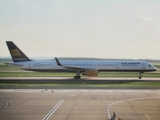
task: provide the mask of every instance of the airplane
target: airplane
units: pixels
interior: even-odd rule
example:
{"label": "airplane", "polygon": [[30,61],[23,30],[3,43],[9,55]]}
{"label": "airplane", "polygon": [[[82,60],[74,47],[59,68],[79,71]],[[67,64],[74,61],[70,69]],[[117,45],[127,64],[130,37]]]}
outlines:
{"label": "airplane", "polygon": [[155,71],[158,69],[155,67],[150,63],[143,61],[129,60],[131,61],[112,61],[106,60],[102,61],[102,60],[86,61],[76,60],[78,61],[68,60],[61,60],[61,61],[57,58],[55,56],[55,60],[51,60],[45,61],[47,60],[42,61],[36,60],[32,60],[27,57],[12,41],[6,41],[6,43],[7,45],[13,61],[13,63],[6,63],[6,64],[14,66],[18,66],[20,68],[24,70],[30,71],[47,72],[73,72],[77,74],[74,77],[74,79],[80,79],[82,74],[83,75],[90,77],[97,77],[99,72],[139,72],[139,79],[141,79],[144,72],[150,72]]}

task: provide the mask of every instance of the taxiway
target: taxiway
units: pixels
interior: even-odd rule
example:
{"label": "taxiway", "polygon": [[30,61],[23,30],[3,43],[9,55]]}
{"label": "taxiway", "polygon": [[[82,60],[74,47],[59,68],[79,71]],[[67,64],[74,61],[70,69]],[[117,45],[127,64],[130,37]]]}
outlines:
{"label": "taxiway", "polygon": [[[13,120],[23,120],[21,119],[30,120],[32,119],[37,120],[52,120],[50,119],[60,120],[109,120],[112,116],[113,111],[116,111],[118,118],[122,120],[160,120],[160,90],[117,90],[92,90],[82,89],[84,90],[71,89],[65,90],[67,89],[46,89],[48,90],[42,89],[4,89],[0,89],[0,99],[1,97],[0,106],[0,113],[0,118],[4,120],[12,119]],[[4,101],[8,103],[7,107],[3,107],[7,105]]]}

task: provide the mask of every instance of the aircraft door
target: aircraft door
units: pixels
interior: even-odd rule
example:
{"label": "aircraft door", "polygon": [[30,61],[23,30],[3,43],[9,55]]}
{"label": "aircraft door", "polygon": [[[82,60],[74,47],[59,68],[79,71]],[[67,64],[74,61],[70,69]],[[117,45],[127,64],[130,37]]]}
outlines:
{"label": "aircraft door", "polygon": [[146,69],[146,66],[143,62],[142,67],[142,69]]}
{"label": "aircraft door", "polygon": [[119,69],[119,63],[116,63],[116,69]]}
{"label": "aircraft door", "polygon": [[31,63],[29,63],[28,66],[28,68],[31,68]]}

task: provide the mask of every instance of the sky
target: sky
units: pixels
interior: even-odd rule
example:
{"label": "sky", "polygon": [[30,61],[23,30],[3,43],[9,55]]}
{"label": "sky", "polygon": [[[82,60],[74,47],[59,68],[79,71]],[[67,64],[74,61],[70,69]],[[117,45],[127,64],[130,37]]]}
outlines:
{"label": "sky", "polygon": [[0,56],[10,56],[8,49],[6,45],[5,41],[12,41],[29,57],[43,56],[50,57],[78,57],[101,58],[133,59],[160,59],[160,0],[0,0]]}

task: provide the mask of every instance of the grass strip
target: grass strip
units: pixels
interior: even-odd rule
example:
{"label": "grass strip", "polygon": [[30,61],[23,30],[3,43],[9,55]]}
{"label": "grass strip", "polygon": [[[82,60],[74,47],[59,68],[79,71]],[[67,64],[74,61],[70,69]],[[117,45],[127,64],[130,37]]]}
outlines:
{"label": "grass strip", "polygon": [[83,87],[81,86],[90,87],[160,87],[160,82],[137,82],[121,83],[108,83],[106,84],[102,83],[104,84],[100,83],[95,83],[97,84],[93,83],[89,83],[85,84],[81,83],[76,83],[72,82],[74,83],[68,83],[70,84],[64,83],[60,83],[44,84],[35,84],[31,83],[33,84],[29,83],[31,84],[21,83],[0,83],[0,87],[9,86],[16,86],[14,87],[19,86],[35,86],[33,87],[40,86],[67,86],[74,87],[78,86],[81,87],[79,86]]}
{"label": "grass strip", "polygon": [[[71,77],[75,76],[75,73],[58,72],[56,72],[52,73],[54,72],[0,72],[0,77]],[[120,72],[115,73],[109,72],[107,73],[99,73],[99,75],[97,76],[102,77],[138,77],[139,75],[139,73],[122,73],[124,72],[120,73],[122,72],[118,73]],[[143,77],[160,77],[160,73],[145,73],[144,72]]]}

